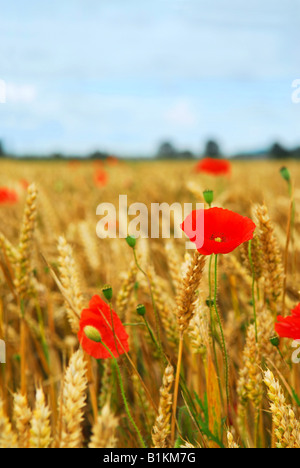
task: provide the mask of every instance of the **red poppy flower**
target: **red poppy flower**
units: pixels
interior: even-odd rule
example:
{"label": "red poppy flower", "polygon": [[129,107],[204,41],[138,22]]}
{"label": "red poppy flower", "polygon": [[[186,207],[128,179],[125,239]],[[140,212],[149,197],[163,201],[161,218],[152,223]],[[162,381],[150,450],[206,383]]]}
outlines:
{"label": "red poppy flower", "polygon": [[231,164],[228,160],[211,158],[208,157],[203,159],[197,164],[195,168],[196,172],[204,172],[209,174],[218,176],[219,175],[229,175],[231,172]]}
{"label": "red poppy flower", "polygon": [[275,329],[279,336],[289,338],[296,340],[300,340],[300,305],[299,303],[293,311],[292,309],[292,315],[283,318],[280,314],[277,318],[277,322],[275,325]]}
{"label": "red poppy flower", "polygon": [[102,187],[106,185],[108,181],[108,175],[104,170],[100,169],[96,171],[95,176],[95,181],[96,185],[98,185]]}
{"label": "red poppy flower", "polygon": [[80,166],[80,161],[75,159],[73,160],[68,161],[68,165],[70,168],[75,170],[79,168]]}
{"label": "red poppy flower", "polygon": [[232,251],[241,244],[253,238],[253,234],[256,226],[252,220],[229,210],[215,207],[215,208],[195,210],[185,219],[181,226],[182,229],[192,242],[194,242],[198,251],[203,255],[220,254],[218,253],[226,254]]}
{"label": "red poppy flower", "polygon": [[30,184],[29,183],[26,179],[20,179],[20,181],[19,182],[23,190],[24,189],[26,192]]}
{"label": "red poppy flower", "polygon": [[118,163],[118,158],[112,155],[111,155],[107,157],[106,161],[108,165],[113,166],[117,165]]}
{"label": "red poppy flower", "polygon": [[13,190],[9,189],[5,187],[0,187],[0,203],[3,204],[12,204],[17,202],[18,201],[18,197],[17,193]]}
{"label": "red poppy flower", "polygon": [[104,167],[104,161],[102,160],[97,160],[93,162],[93,165],[95,169],[99,169]]}
{"label": "red poppy flower", "polygon": [[[112,325],[110,306],[98,296],[94,295],[89,304],[89,308],[82,311],[80,322],[80,329],[78,333],[78,338],[83,349],[91,356],[97,359],[103,359],[112,357],[106,348],[99,342],[93,341],[87,337],[84,331],[85,327],[92,327],[98,331],[104,344],[111,350],[112,354],[116,357],[129,351],[128,338],[129,338],[121,321],[115,311],[112,311],[113,321]],[[114,336],[112,329],[114,329],[115,337]]]}

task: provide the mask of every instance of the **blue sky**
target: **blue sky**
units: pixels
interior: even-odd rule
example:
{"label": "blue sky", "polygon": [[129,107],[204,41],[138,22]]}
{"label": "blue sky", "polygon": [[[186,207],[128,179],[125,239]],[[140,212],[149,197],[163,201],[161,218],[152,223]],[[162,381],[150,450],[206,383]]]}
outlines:
{"label": "blue sky", "polygon": [[207,138],[218,138],[226,154],[266,147],[276,139],[288,146],[300,144],[300,105],[291,103],[292,82],[300,76],[299,57],[300,31],[300,0],[226,0],[82,0],[15,0],[11,2],[0,0],[0,78],[6,82],[6,104],[0,104],[0,136],[12,152],[38,154],[57,151],[80,154],[99,149],[127,155],[147,155],[153,153],[161,140],[171,140],[180,149],[189,148],[199,153]]}

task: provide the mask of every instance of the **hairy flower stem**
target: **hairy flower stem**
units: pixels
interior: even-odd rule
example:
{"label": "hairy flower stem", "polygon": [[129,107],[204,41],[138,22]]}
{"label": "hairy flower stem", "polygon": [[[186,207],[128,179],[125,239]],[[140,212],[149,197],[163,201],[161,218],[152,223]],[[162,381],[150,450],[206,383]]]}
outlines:
{"label": "hairy flower stem", "polygon": [[112,305],[110,301],[109,303],[110,313],[112,327],[112,331],[114,340],[114,344],[116,349],[119,355],[119,353],[117,343],[116,337],[114,324],[113,317]]}
{"label": "hairy flower stem", "polygon": [[215,275],[214,296],[214,307],[218,322],[220,330],[222,342],[222,348],[224,360],[225,368],[225,383],[226,387],[227,407],[227,411],[229,408],[229,370],[228,357],[223,329],[221,319],[218,311],[217,304],[217,266],[218,256],[219,255],[215,254]]}
{"label": "hairy flower stem", "polygon": [[175,438],[176,416],[179,386],[180,376],[182,358],[183,348],[183,333],[181,332],[179,340],[178,358],[177,363],[176,375],[174,387],[173,409],[172,414],[171,435],[171,447],[174,447],[175,439]]}
{"label": "hairy flower stem", "polygon": [[91,358],[88,354],[86,357],[87,363],[87,375],[90,394],[92,407],[94,422],[97,420],[98,414],[98,402],[97,393],[93,371],[92,365]]}
{"label": "hairy flower stem", "polygon": [[145,316],[143,316],[143,319],[145,323],[145,327],[146,326],[150,336],[153,342],[159,351],[159,345],[149,324]]}
{"label": "hairy flower stem", "polygon": [[[121,348],[126,356],[128,360],[140,382],[145,391],[146,395],[147,395],[151,405],[157,415],[158,411],[157,407],[154,402],[150,393],[144,382],[135,365],[128,353],[125,349],[122,343],[119,339],[117,335],[116,334],[116,338]],[[103,319],[107,325],[111,330],[112,332],[112,328],[111,325],[104,315],[100,309],[100,313]]]}
{"label": "hairy flower stem", "polygon": [[[209,303],[210,317],[210,321],[211,333],[212,337],[213,337],[215,329],[212,311],[212,288],[211,279],[212,261],[213,256],[210,256],[209,265],[208,277],[209,281]],[[215,346],[214,349],[215,351]]]}
{"label": "hairy flower stem", "polygon": [[160,321],[157,309],[156,308],[155,302],[152,289],[151,282],[147,274],[142,268],[139,264],[138,261],[135,248],[131,249],[133,250],[134,258],[136,266],[139,270],[145,277],[147,281],[149,288],[152,304],[153,309],[155,317],[156,330],[156,334],[158,339],[159,351],[159,356],[163,358],[165,362],[165,358],[162,351],[162,346],[160,332]]}
{"label": "hairy flower stem", "polygon": [[255,271],[252,258],[252,240],[250,240],[248,245],[248,249],[249,259],[252,275],[252,303],[254,316],[255,328],[255,332],[256,342],[258,342],[258,335],[257,318],[256,309],[255,290],[255,279],[256,281],[255,275]]}
{"label": "hairy flower stem", "polygon": [[142,448],[147,448],[144,441],[139,429],[138,428],[131,414],[128,404],[123,384],[121,372],[118,363],[116,359],[109,348],[107,347],[103,341],[99,342],[104,346],[111,356],[115,368],[117,373],[122,397],[125,409],[126,412],[129,419],[137,434],[139,440],[142,446]]}
{"label": "hairy flower stem", "polygon": [[[210,333],[211,333],[213,349],[215,362],[216,370],[216,371],[219,376],[219,368],[217,356],[215,338],[217,335],[215,323],[213,315],[212,306],[212,286],[211,282],[212,268],[212,264],[213,256],[210,256],[209,265],[209,269],[208,273],[209,277],[209,299],[210,321]],[[219,385],[220,394],[223,402],[223,394],[222,387],[220,379],[218,379]]]}

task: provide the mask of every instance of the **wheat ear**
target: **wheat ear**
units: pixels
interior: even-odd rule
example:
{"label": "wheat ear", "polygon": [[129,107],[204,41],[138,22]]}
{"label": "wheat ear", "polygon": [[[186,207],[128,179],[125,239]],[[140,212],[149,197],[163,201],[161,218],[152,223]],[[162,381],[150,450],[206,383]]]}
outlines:
{"label": "wheat ear", "polygon": [[69,365],[65,373],[63,384],[60,406],[60,417],[61,425],[60,434],[58,436],[58,443],[60,448],[80,448],[82,439],[82,430],[81,425],[84,416],[83,409],[86,403],[86,389],[88,384],[86,375],[87,371],[86,362],[82,350],[79,350],[73,354],[70,360]]}
{"label": "wheat ear", "polygon": [[0,448],[17,448],[18,444],[17,443],[17,438],[12,428],[12,426],[9,420],[4,411],[4,405],[3,401],[0,396]]}
{"label": "wheat ear", "polygon": [[276,444],[277,448],[300,448],[300,424],[296,419],[295,414],[290,405],[287,404],[281,387],[278,381],[270,370],[267,370],[264,374],[264,381],[268,389],[268,397],[270,401],[270,407],[274,428],[274,432],[276,439]]}
{"label": "wheat ear", "polygon": [[[66,242],[65,238],[61,236],[58,241],[59,261],[60,280],[70,301],[71,301],[73,308],[66,302],[66,309],[68,318],[73,331],[76,333],[79,329],[79,319],[83,306],[83,301],[75,262],[71,246]],[[76,313],[73,313],[75,309]]]}
{"label": "wheat ear", "polygon": [[206,257],[202,255],[197,251],[196,251],[190,264],[188,268],[185,276],[182,283],[183,283],[178,296],[177,297],[177,317],[178,325],[180,333],[183,333],[187,329],[192,318],[194,313],[197,296],[196,292],[199,286],[203,274],[204,266],[205,268]]}
{"label": "wheat ear", "polygon": [[43,391],[40,387],[36,392],[36,396],[35,409],[34,409],[31,421],[30,435],[29,448],[48,448],[50,445],[52,440],[51,438],[50,415],[50,411],[45,401],[45,396]]}
{"label": "wheat ear", "polygon": [[248,327],[245,347],[243,353],[243,366],[240,371],[239,379],[237,389],[240,400],[240,404],[245,407],[248,401],[252,401],[257,411],[259,409],[263,394],[262,383],[262,378],[260,368],[261,362],[260,357],[259,346],[256,340],[255,326],[253,324]]}
{"label": "wheat ear", "polygon": [[227,437],[228,447],[230,449],[237,449],[241,448],[234,442],[234,439],[232,434],[229,430],[227,433]]}
{"label": "wheat ear", "polygon": [[160,398],[158,414],[156,418],[154,426],[152,432],[152,437],[153,443],[155,448],[165,448],[168,446],[167,439],[170,433],[170,424],[172,401],[172,394],[171,392],[174,380],[174,370],[172,366],[168,365],[164,373],[162,386],[160,389]]}
{"label": "wheat ear", "polygon": [[18,292],[21,298],[24,298],[29,289],[30,283],[32,276],[31,260],[32,256],[32,248],[35,225],[37,213],[36,201],[37,197],[37,190],[34,184],[33,184],[28,187],[28,192],[24,214],[18,250],[18,259],[16,279],[15,281]]}
{"label": "wheat ear", "polygon": [[18,393],[14,395],[14,403],[13,412],[15,424],[17,430],[18,436],[18,448],[28,448],[29,443],[30,431],[30,423],[32,415],[31,409],[28,407],[27,397],[21,394],[22,393]]}
{"label": "wheat ear", "polygon": [[255,215],[258,226],[258,235],[262,254],[263,274],[265,278],[265,292],[271,308],[273,312],[277,312],[277,305],[282,294],[283,284],[283,271],[282,260],[277,240],[274,234],[274,229],[269,217],[268,211],[266,205],[256,206]]}
{"label": "wheat ear", "polygon": [[106,403],[97,419],[96,423],[94,425],[92,432],[91,440],[89,444],[89,448],[115,448],[117,443],[116,431],[118,424],[118,420],[112,412],[109,403]]}

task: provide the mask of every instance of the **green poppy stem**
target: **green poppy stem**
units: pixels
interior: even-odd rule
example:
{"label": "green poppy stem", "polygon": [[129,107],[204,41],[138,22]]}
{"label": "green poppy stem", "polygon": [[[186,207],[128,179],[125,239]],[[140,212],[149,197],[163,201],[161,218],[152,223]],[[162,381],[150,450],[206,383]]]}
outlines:
{"label": "green poppy stem", "polygon": [[117,343],[116,337],[114,324],[113,317],[113,313],[112,306],[111,302],[109,302],[110,314],[112,327],[112,331],[114,340],[114,343],[116,350],[118,353],[120,355]]}
{"label": "green poppy stem", "polygon": [[[218,375],[220,375],[219,371],[219,367],[217,357],[215,338],[217,335],[212,309],[212,283],[211,279],[212,267],[212,263],[213,257],[211,254],[209,261],[209,269],[208,273],[209,277],[209,299],[210,321],[210,330],[214,355],[215,363],[217,374]],[[219,385],[219,389],[222,401],[223,401],[223,395],[221,383],[220,379],[218,379]]]}
{"label": "green poppy stem", "polygon": [[221,320],[220,315],[218,311],[217,304],[217,264],[218,256],[219,255],[215,254],[215,275],[214,296],[214,307],[218,322],[220,330],[222,342],[222,347],[225,369],[225,382],[226,388],[227,406],[229,409],[229,369],[228,356],[226,346],[225,338],[224,334]]}
{"label": "green poppy stem", "polygon": [[152,340],[159,352],[160,350],[159,345],[150,326],[148,321],[147,320],[145,316],[144,315],[143,319],[145,323],[144,323],[147,328],[147,329]]}
{"label": "green poppy stem", "polygon": [[155,321],[157,340],[158,344],[159,356],[163,358],[164,362],[166,364],[166,360],[164,354],[163,355],[162,345],[160,333],[160,321],[158,312],[156,307],[154,298],[152,288],[151,282],[147,274],[142,268],[139,264],[138,261],[135,247],[133,247],[133,250],[134,258],[136,266],[144,276],[146,279],[148,283],[153,309],[155,317]]}
{"label": "green poppy stem", "polygon": [[137,426],[131,414],[127,400],[123,384],[121,372],[118,363],[116,359],[109,348],[106,345],[102,340],[101,343],[111,356],[118,376],[120,388],[121,393],[124,404],[125,410],[130,421],[136,432],[140,442],[143,448],[147,448],[144,441],[140,431]]}

